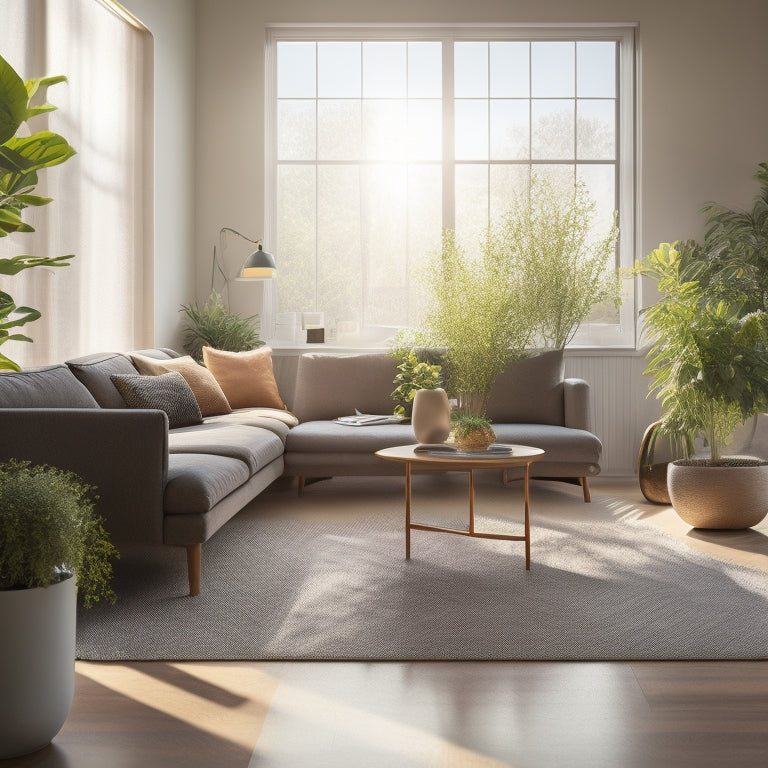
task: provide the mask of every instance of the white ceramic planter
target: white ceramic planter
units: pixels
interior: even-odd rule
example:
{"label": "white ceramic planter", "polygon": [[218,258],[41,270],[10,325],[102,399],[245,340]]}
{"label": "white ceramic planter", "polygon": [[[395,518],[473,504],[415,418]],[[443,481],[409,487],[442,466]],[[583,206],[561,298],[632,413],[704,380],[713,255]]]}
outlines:
{"label": "white ceramic planter", "polygon": [[76,624],[76,586],[74,577],[70,577],[47,588],[0,591],[0,669],[0,759],[23,755],[46,746],[60,730],[70,711],[74,692]]}
{"label": "white ceramic planter", "polygon": [[696,528],[719,529],[742,529],[757,525],[768,513],[768,465],[711,467],[707,466],[687,466],[674,462],[669,464],[667,472],[667,482],[671,503],[677,514],[687,523]]}

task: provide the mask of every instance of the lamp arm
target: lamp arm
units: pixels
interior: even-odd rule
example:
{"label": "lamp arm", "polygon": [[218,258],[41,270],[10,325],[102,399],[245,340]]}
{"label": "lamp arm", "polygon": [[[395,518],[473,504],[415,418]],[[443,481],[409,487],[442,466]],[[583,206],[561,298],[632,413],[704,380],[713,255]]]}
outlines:
{"label": "lamp arm", "polygon": [[222,227],[220,231],[220,242],[222,239],[224,232],[230,232],[239,236],[248,242],[261,247],[262,241],[261,239],[253,239],[246,236],[234,229],[229,227]]}

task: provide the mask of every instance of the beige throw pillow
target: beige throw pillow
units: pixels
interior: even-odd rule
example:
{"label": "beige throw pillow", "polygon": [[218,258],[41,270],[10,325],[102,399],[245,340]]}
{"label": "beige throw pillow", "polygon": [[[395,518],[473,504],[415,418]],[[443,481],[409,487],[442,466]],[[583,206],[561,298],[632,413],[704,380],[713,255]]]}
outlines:
{"label": "beige throw pillow", "polygon": [[217,350],[210,347],[202,347],[203,357],[206,366],[213,375],[223,391],[232,408],[265,407],[283,409],[287,408],[280,395],[274,375],[272,359],[272,351],[270,347],[263,347],[253,350],[239,353]]}
{"label": "beige throw pillow", "polygon": [[181,374],[188,383],[194,394],[203,417],[230,413],[232,409],[224,393],[216,380],[209,370],[199,364],[190,356],[168,359],[155,359],[136,354],[131,354],[131,358],[138,372],[146,375],[160,375],[167,372],[175,371]]}

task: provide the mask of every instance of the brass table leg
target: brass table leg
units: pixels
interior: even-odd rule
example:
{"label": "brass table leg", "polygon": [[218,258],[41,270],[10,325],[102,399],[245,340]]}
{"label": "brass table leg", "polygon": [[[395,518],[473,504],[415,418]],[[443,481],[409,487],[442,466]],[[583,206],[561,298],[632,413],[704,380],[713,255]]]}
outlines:
{"label": "brass table leg", "polygon": [[410,462],[406,462],[405,494],[406,496],[405,502],[406,510],[405,532],[406,542],[406,559],[410,559],[410,548],[411,514],[411,466]]}
{"label": "brass table leg", "polygon": [[526,566],[526,570],[530,570],[530,528],[529,505],[529,474],[530,464],[525,464],[524,485],[524,493],[525,503],[524,524],[525,548]]}

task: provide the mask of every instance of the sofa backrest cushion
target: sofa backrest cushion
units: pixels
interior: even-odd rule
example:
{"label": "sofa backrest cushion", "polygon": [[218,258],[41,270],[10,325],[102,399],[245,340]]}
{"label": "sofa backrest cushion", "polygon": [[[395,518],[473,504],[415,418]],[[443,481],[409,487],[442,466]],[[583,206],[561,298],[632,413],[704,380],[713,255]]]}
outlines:
{"label": "sofa backrest cushion", "polygon": [[137,370],[129,358],[121,353],[101,353],[70,360],[66,364],[77,378],[89,391],[102,408],[127,408],[126,404],[122,396],[110,378],[114,374],[136,374]]}
{"label": "sofa backrest cushion", "polygon": [[5,408],[98,408],[98,403],[83,384],[81,384],[67,366],[63,364],[28,369],[18,372],[10,372],[0,373],[0,407]]}
{"label": "sofa backrest cushion", "polygon": [[292,410],[301,422],[320,420],[331,420],[341,416],[355,414],[355,408],[365,413],[388,414],[393,412],[395,403],[390,395],[394,389],[394,378],[397,373],[397,361],[387,353],[363,353],[350,355],[319,353],[308,353],[300,356],[298,363],[296,385]]}
{"label": "sofa backrest cushion", "polygon": [[545,351],[509,364],[496,381],[490,393],[487,409],[487,417],[498,423],[530,423],[560,425],[564,425],[564,404],[563,383],[564,373],[563,350]]}

